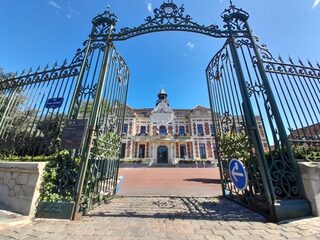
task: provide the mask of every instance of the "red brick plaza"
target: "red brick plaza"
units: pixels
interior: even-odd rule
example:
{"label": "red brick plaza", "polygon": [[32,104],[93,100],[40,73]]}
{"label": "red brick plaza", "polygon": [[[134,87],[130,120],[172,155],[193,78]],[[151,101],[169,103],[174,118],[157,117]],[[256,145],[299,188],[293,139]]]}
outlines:
{"label": "red brick plaza", "polygon": [[214,168],[120,168],[119,175],[122,179],[119,185],[119,190],[118,195],[129,196],[204,196],[217,196],[222,195],[220,180],[219,168]]}

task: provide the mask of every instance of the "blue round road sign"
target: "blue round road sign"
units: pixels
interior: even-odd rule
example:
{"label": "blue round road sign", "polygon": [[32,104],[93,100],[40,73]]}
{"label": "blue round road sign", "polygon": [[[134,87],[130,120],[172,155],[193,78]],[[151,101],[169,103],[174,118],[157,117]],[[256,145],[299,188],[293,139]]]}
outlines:
{"label": "blue round road sign", "polygon": [[242,190],[246,189],[248,182],[248,176],[244,165],[241,161],[236,159],[232,159],[229,164],[229,171],[230,177],[232,181],[237,189]]}

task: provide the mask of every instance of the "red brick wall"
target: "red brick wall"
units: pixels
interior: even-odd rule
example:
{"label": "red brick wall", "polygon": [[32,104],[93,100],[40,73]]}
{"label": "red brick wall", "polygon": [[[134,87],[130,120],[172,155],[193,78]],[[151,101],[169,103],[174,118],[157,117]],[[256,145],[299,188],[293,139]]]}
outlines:
{"label": "red brick wall", "polygon": [[131,142],[128,142],[127,145],[127,150],[126,157],[129,158],[130,158],[130,152]]}
{"label": "red brick wall", "polygon": [[132,135],[132,123],[130,121],[129,126],[129,135]]}
{"label": "red brick wall", "polygon": [[210,135],[210,133],[209,124],[207,123],[204,124],[205,129],[205,133],[206,135]]}
{"label": "red brick wall", "polygon": [[140,132],[139,126],[140,127],[138,123],[136,126],[136,134],[137,136]]}
{"label": "red brick wall", "polygon": [[198,144],[196,140],[194,144],[195,144],[195,154],[196,158],[200,158],[199,157]]}
{"label": "red brick wall", "polygon": [[137,158],[138,156],[138,143],[136,142],[134,142],[134,158]]}
{"label": "red brick wall", "polygon": [[209,140],[207,143],[207,146],[208,158],[213,158],[212,147],[211,143]]}
{"label": "red brick wall", "polygon": [[197,135],[196,130],[196,125],[197,124],[193,123],[193,135]]}
{"label": "red brick wall", "polygon": [[176,158],[179,158],[179,143],[176,143]]}
{"label": "red brick wall", "polygon": [[187,143],[187,149],[188,157],[191,158],[192,158],[191,150],[192,148],[192,143]]}

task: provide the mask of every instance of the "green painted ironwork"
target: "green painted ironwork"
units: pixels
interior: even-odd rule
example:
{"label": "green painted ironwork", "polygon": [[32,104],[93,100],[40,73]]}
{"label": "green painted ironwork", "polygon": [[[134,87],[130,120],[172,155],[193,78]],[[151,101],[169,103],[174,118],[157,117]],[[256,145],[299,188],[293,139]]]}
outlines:
{"label": "green painted ironwork", "polygon": [[[320,66],[315,67],[310,63],[305,67],[301,61],[298,66],[291,61],[287,64],[280,59],[276,61],[263,45],[259,45],[248,24],[249,13],[237,8],[230,2],[230,6],[221,15],[224,22],[223,28],[213,24],[208,26],[199,24],[186,14],[183,5],[179,7],[172,1],[167,1],[153,11],[153,16],[147,17],[144,23],[136,27],[116,30],[117,17],[108,10],[92,19],[93,27],[88,39],[78,51],[70,64],[65,63],[61,66],[46,67],[11,77],[0,82],[0,151],[3,156],[17,155],[21,157],[28,155],[35,156],[52,154],[61,148],[59,141],[64,122],[71,119],[88,119],[88,128],[81,148],[72,151],[73,158],[81,158],[76,186],[71,186],[75,191],[75,209],[73,217],[88,211],[105,199],[113,196],[116,188],[120,153],[120,139],[128,90],[129,70],[124,60],[115,49],[113,42],[120,41],[145,34],[164,31],[180,31],[196,33],[227,40],[224,46],[211,60],[206,71],[209,96],[215,130],[224,195],[245,205],[265,213],[274,221],[283,219],[308,215],[311,208],[305,198],[300,177],[292,151],[291,144],[319,144],[319,92]],[[245,163],[249,177],[248,188],[242,191],[237,190],[230,180],[227,165],[232,157],[238,157]],[[63,99],[61,106],[51,108],[47,101],[52,98]]]}
{"label": "green painted ironwork", "polygon": [[[116,17],[108,11],[93,18],[93,28],[91,33],[87,42],[88,56],[87,60],[90,67],[83,70],[83,77],[74,96],[74,106],[70,115],[74,118],[89,118],[88,131],[81,152],[81,164],[77,186],[76,203],[76,209],[74,217],[79,213],[85,212],[91,209],[102,201],[114,195],[117,183],[120,151],[120,136],[124,118],[124,114],[127,96],[129,76],[129,70],[125,62],[116,50],[110,40],[110,35],[116,22]],[[85,104],[83,100],[86,99]]]}
{"label": "green painted ironwork", "polygon": [[[0,153],[2,159],[10,159],[13,157],[38,156],[40,155],[47,156],[54,153],[60,146],[59,140],[64,123],[67,118],[67,113],[70,108],[70,97],[66,94],[75,90],[75,83],[79,73],[82,59],[82,51],[78,51],[73,61],[69,64],[65,61],[60,67],[57,63],[50,69],[48,65],[43,69],[39,67],[34,72],[31,68],[27,74],[24,70],[20,75],[16,74],[0,82],[0,143]],[[64,98],[60,106],[46,106],[47,101],[54,98]]]}
{"label": "green painted ironwork", "polygon": [[[217,132],[216,140],[219,149],[221,170],[223,178],[223,188],[225,196],[229,197],[265,213],[275,222],[286,218],[299,217],[310,214],[310,204],[305,199],[304,192],[300,177],[284,125],[282,121],[283,115],[279,113],[278,103],[284,99],[275,99],[265,70],[261,55],[262,47],[258,45],[247,22],[249,15],[244,11],[232,6],[222,14],[230,33],[230,35],[225,45],[214,57],[207,68],[207,77],[214,121]],[[236,190],[231,182],[227,167],[229,161],[237,156],[226,155],[227,144],[233,142],[243,134],[247,135],[251,145],[248,151],[250,156],[243,159],[247,168],[249,177],[249,187],[244,191]],[[239,36],[232,31],[241,29],[247,32],[244,36]],[[240,146],[246,148],[246,144],[242,142]],[[300,95],[302,100],[307,96]],[[233,155],[237,155],[235,150]]]}

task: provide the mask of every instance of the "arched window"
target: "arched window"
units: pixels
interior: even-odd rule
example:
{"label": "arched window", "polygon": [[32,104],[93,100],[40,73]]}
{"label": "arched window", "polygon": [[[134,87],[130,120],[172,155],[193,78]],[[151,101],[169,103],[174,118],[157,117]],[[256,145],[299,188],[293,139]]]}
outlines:
{"label": "arched window", "polygon": [[167,134],[167,130],[165,126],[160,126],[159,130],[159,134],[162,135],[166,135]]}

